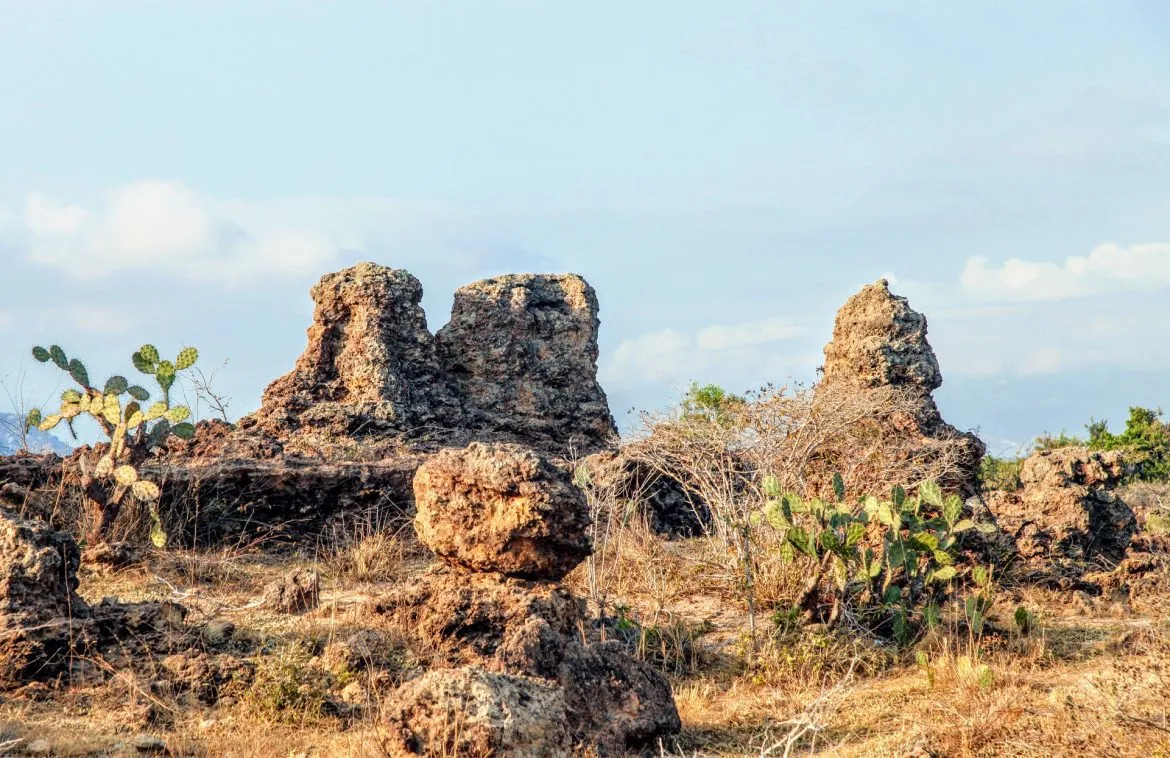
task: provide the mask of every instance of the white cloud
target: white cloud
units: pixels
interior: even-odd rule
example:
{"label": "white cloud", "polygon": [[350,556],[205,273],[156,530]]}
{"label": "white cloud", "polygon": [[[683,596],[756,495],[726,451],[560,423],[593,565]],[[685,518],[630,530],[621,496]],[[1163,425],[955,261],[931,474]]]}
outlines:
{"label": "white cloud", "polygon": [[1151,243],[1123,247],[1113,243],[1096,246],[1087,256],[1073,256],[1060,263],[1028,261],[1012,258],[995,268],[985,257],[968,258],[960,280],[962,289],[967,295],[986,300],[1051,301],[1102,293],[1130,290],[1149,290],[1170,286],[1170,243]]}
{"label": "white cloud", "polygon": [[775,354],[768,346],[804,335],[807,331],[788,318],[771,318],[731,325],[711,325],[691,334],[672,329],[665,329],[622,340],[601,370],[603,380],[617,384],[631,383],[688,381],[709,378],[712,374],[745,373],[765,367],[775,368]]}
{"label": "white cloud", "polygon": [[0,311],[0,330],[4,330],[9,329],[12,325],[14,320],[12,314],[4,311]]}
{"label": "white cloud", "polygon": [[[93,280],[133,271],[179,274],[188,281],[237,285],[262,279],[317,275],[339,262],[345,251],[361,251],[373,243],[400,236],[442,216],[443,209],[380,198],[329,199],[319,198],[266,202],[221,201],[176,182],[145,180],[114,188],[93,208],[62,203],[37,192],[29,196],[16,230],[16,245],[24,250],[26,259],[80,280]],[[10,220],[7,236],[14,236]]]}

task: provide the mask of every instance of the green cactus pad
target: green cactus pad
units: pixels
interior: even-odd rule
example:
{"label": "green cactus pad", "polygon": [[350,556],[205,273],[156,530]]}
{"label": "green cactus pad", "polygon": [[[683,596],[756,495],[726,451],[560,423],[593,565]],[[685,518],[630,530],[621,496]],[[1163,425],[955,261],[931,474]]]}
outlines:
{"label": "green cactus pad", "polygon": [[150,393],[144,388],[138,385],[132,385],[127,388],[127,393],[137,401],[142,402],[147,402],[150,398]]}
{"label": "green cactus pad", "polygon": [[61,347],[57,345],[52,345],[49,350],[50,357],[57,366],[64,371],[70,371],[70,363],[65,353]]}
{"label": "green cactus pad", "polygon": [[185,406],[175,406],[167,411],[165,415],[166,420],[167,420],[173,424],[177,424],[186,421],[190,416],[190,410]]}
{"label": "green cactus pad", "polygon": [[170,429],[170,433],[184,440],[189,440],[193,438],[195,434],[195,425],[185,422],[176,425]]}
{"label": "green cactus pad", "polygon": [[35,360],[41,363],[47,363],[51,358],[50,352],[42,346],[35,346],[32,350],[32,354]]}
{"label": "green cactus pad", "polygon": [[119,395],[127,391],[129,385],[126,378],[120,375],[116,375],[110,377],[106,382],[104,388],[104,394],[108,395],[112,394]]}
{"label": "green cactus pad", "polygon": [[67,369],[75,382],[83,387],[89,388],[89,377],[86,367],[78,359],[73,359],[67,365]]}
{"label": "green cactus pad", "polygon": [[145,344],[139,349],[138,353],[146,360],[153,364],[159,363],[160,357],[159,353],[156,347],[150,344]]}
{"label": "green cactus pad", "polygon": [[189,368],[195,364],[198,358],[198,352],[196,348],[192,347],[187,347],[180,351],[175,362],[175,368],[178,370],[184,370]]}
{"label": "green cactus pad", "polygon": [[81,401],[82,397],[81,393],[74,389],[66,389],[61,396],[61,400],[63,404],[70,403],[78,403]]}
{"label": "green cactus pad", "polygon": [[135,352],[131,357],[134,367],[140,372],[146,374],[155,374],[155,367],[154,363],[148,360],[139,352]]}
{"label": "green cactus pad", "polygon": [[33,409],[28,412],[26,419],[26,429],[33,427],[39,427],[39,426],[43,419],[42,412],[38,409]]}
{"label": "green cactus pad", "polygon": [[145,480],[136,480],[131,487],[131,491],[136,499],[147,502],[157,500],[161,493],[157,485],[152,482]]}

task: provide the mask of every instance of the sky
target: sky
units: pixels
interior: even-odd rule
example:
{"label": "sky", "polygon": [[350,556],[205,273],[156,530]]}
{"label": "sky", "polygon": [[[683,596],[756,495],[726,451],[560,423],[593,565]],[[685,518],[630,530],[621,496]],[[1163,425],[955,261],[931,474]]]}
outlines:
{"label": "sky", "polygon": [[409,270],[421,280],[430,328],[445,324],[456,287],[487,276],[522,271],[580,273],[596,286],[601,304],[599,375],[620,426],[632,423],[631,409],[665,407],[693,380],[738,390],[814,379],[836,310],[850,294],[883,275],[927,317],[945,381],[936,396],[948,421],[981,434],[995,453],[1019,448],[1041,432],[1079,431],[1091,417],[1122,423],[1128,406],[1170,404],[1170,5],[1159,0],[914,1],[609,2],[321,0],[92,0],[0,0],[0,379],[36,403],[66,387],[58,373],[28,357],[32,344],[58,342],[98,374],[129,371],[129,353],[146,341],[168,353],[195,344],[215,379],[235,416],[254,410],[266,383],[289,370],[303,347],[312,309],[307,288],[322,275],[364,259]]}

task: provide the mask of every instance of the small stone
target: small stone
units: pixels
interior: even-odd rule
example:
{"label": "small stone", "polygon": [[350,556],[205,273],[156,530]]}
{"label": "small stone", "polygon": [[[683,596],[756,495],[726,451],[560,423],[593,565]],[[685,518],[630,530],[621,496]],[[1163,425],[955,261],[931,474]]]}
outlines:
{"label": "small stone", "polygon": [[202,638],[209,646],[219,646],[225,644],[231,639],[235,629],[234,623],[227,619],[217,618],[210,621],[205,625],[202,631]]}
{"label": "small stone", "polygon": [[359,682],[355,681],[346,685],[340,693],[342,701],[348,704],[355,705],[363,705],[367,700],[368,696],[364,687]]}
{"label": "small stone", "polygon": [[278,612],[285,613],[300,613],[316,608],[319,603],[320,587],[320,576],[318,572],[310,570],[295,570],[265,587],[263,597],[264,605]]}
{"label": "small stone", "polygon": [[135,736],[129,740],[129,744],[142,753],[161,753],[166,751],[166,742],[159,737],[149,734],[143,733]]}

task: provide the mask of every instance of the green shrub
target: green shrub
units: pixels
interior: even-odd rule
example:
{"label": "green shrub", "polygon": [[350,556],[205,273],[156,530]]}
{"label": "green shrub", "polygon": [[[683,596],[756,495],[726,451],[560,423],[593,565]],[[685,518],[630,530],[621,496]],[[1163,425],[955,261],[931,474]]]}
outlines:
{"label": "green shrub", "polygon": [[1097,450],[1121,450],[1136,467],[1134,479],[1142,481],[1161,482],[1170,481],[1170,425],[1162,421],[1163,413],[1161,409],[1150,409],[1136,406],[1130,408],[1125,430],[1115,435],[1109,431],[1107,421],[1091,420],[1087,427],[1089,434],[1089,448]]}
{"label": "green shrub", "polygon": [[1023,467],[1023,458],[1002,458],[992,455],[987,455],[981,460],[978,475],[981,489],[985,491],[991,490],[1014,491],[1022,486],[1020,475]]}

